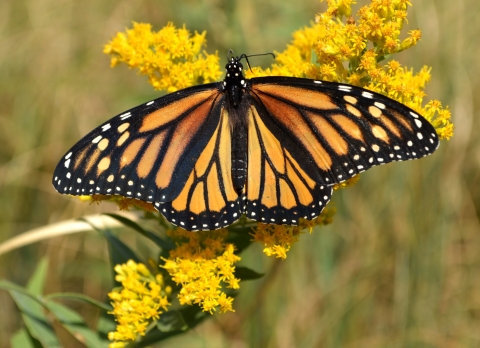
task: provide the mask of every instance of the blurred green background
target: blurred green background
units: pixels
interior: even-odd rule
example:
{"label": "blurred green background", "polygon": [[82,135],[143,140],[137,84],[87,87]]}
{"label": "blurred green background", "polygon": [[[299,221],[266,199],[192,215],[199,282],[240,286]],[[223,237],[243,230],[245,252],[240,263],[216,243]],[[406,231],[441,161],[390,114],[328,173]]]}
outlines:
{"label": "blurred green background", "polygon": [[[395,56],[405,65],[417,70],[424,65],[433,66],[433,78],[427,89],[429,97],[450,105],[456,127],[454,139],[443,143],[434,155],[419,161],[392,164],[373,169],[362,175],[360,182],[352,188],[334,193],[333,201],[338,211],[332,225],[303,236],[290,252],[286,261],[271,260],[262,254],[260,245],[256,245],[243,254],[241,264],[268,274],[260,280],[242,283],[240,295],[234,300],[236,312],[215,316],[190,332],[166,341],[164,347],[480,347],[480,143],[475,131],[479,128],[479,69],[480,5],[474,0],[416,0],[410,9],[407,30],[421,28],[424,36],[418,46]],[[63,220],[116,209],[113,205],[92,206],[56,193],[51,184],[51,175],[58,160],[71,145],[103,121],[142,102],[158,96],[143,78],[125,68],[109,69],[109,57],[102,53],[102,47],[119,31],[131,26],[131,21],[150,22],[157,31],[169,21],[200,31],[207,30],[208,52],[218,51],[224,65],[227,49],[250,54],[284,50],[294,30],[308,24],[327,5],[313,0],[282,1],[264,0],[223,1],[219,0],[190,1],[119,1],[9,0],[0,3],[0,242],[33,228]],[[76,291],[104,301],[111,279],[105,240],[94,232],[59,237],[18,249],[0,257],[0,276],[24,286],[42,256],[48,256],[50,266],[46,292]],[[0,292],[0,347],[8,347],[10,336],[22,326],[22,319],[7,292]],[[87,306],[71,303],[89,322],[94,323],[99,314]],[[65,333],[61,333],[67,347],[82,347]],[[132,231],[124,233],[133,245],[138,242]],[[266,65],[272,61],[254,60]],[[367,1],[360,0],[355,9]]]}

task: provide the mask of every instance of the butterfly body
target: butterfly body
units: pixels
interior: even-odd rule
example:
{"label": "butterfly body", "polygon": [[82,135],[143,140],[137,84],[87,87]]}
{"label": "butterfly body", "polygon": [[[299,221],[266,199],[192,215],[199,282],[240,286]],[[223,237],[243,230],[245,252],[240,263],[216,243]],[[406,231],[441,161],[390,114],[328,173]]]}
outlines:
{"label": "butterfly body", "polygon": [[61,193],[77,195],[117,194],[150,202],[171,222],[188,230],[209,230],[228,226],[243,215],[260,222],[297,225],[300,218],[311,219],[317,217],[331,198],[332,186],[374,166],[390,162],[419,158],[432,153],[439,143],[434,129],[424,118],[401,104],[386,97],[357,87],[323,81],[286,77],[244,78],[240,58],[231,58],[226,67],[225,81],[192,87],[170,94],[134,108],[113,118],[91,132],[70,149],[55,169],[53,185]]}

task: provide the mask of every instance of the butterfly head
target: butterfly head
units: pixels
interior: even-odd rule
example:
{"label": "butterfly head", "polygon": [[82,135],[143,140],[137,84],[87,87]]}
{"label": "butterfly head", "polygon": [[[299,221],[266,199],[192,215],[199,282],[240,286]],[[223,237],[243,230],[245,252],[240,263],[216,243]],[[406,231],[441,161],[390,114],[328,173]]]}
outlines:
{"label": "butterfly head", "polygon": [[225,86],[230,85],[235,85],[241,87],[246,87],[246,83],[245,79],[243,75],[243,66],[240,60],[244,57],[242,56],[238,57],[230,57],[228,62],[225,67],[226,69],[226,75],[224,83]]}
{"label": "butterfly head", "polygon": [[227,94],[230,101],[230,105],[234,108],[238,108],[241,103],[243,95],[247,86],[247,81],[243,75],[243,66],[240,61],[243,57],[243,55],[239,57],[229,57],[228,62],[226,65],[226,75],[225,79],[223,83],[223,89]]}

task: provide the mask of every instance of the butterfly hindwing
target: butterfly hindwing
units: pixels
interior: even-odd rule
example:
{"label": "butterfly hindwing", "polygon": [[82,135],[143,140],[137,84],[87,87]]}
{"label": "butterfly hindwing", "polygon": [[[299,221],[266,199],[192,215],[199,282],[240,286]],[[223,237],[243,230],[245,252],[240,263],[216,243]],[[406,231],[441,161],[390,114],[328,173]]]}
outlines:
{"label": "butterfly hindwing", "polygon": [[235,191],[232,180],[231,169],[232,137],[228,112],[222,106],[220,120],[208,143],[199,156],[194,167],[191,172],[187,181],[179,195],[172,202],[160,203],[154,203],[157,208],[169,221],[183,228],[194,231],[201,230],[211,230],[221,228],[229,225],[240,218],[244,210],[244,199]]}
{"label": "butterfly hindwing", "polygon": [[284,132],[287,138],[293,138],[301,147],[302,151],[292,151],[292,155],[303,165],[313,164],[315,169],[308,169],[308,173],[320,183],[330,185],[341,182],[376,165],[422,157],[432,153],[439,146],[439,140],[433,127],[423,118],[404,105],[378,94],[356,87],[321,81],[283,77],[251,79],[252,92],[268,113]]}
{"label": "butterfly hindwing", "polygon": [[209,84],[180,91],[139,106],[113,118],[91,132],[69,150],[55,170],[53,185],[59,192],[72,195],[117,194],[150,202],[159,202],[170,201],[178,195],[184,186],[197,159],[210,139],[219,121],[221,100],[223,96],[219,94],[217,84]]}
{"label": "butterfly hindwing", "polygon": [[302,168],[286,147],[284,143],[288,136],[277,128],[269,128],[274,126],[268,123],[270,115],[265,112],[260,105],[253,102],[248,111],[248,165],[246,191],[247,198],[245,212],[247,217],[261,222],[270,223],[297,225],[300,218],[312,219],[318,216],[331,198],[332,188],[325,185],[320,185],[308,174]]}

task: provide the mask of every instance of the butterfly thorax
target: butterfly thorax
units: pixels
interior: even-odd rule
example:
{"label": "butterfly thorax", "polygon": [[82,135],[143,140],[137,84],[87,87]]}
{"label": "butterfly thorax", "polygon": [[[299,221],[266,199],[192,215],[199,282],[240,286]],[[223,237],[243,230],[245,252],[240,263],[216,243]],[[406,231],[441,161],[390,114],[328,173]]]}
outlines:
{"label": "butterfly thorax", "polygon": [[247,140],[248,128],[247,121],[245,117],[246,114],[245,105],[242,101],[245,96],[245,90],[247,83],[243,75],[243,67],[238,58],[232,57],[226,67],[226,76],[224,82],[224,90],[227,95],[226,108],[229,115],[231,134],[232,132],[232,149],[231,153],[232,179],[234,187],[237,193],[241,193],[245,185],[247,170]]}

